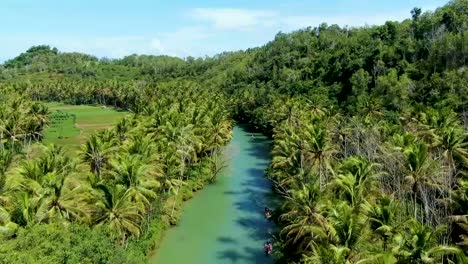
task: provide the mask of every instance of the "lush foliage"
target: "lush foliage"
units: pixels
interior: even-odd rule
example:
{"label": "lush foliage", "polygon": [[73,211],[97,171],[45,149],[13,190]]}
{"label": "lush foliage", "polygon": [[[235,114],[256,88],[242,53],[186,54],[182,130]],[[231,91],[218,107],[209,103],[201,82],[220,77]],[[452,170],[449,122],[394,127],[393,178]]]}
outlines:
{"label": "lush foliage", "polygon": [[418,8],[412,11],[413,18],[400,23],[389,22],[379,27],[352,29],[324,25],[287,34],[278,34],[276,39],[243,59],[246,67],[226,71],[234,73],[223,85],[231,100],[233,112],[238,119],[247,120],[274,137],[273,160],[268,173],[285,199],[284,205],[275,212],[280,230],[277,245],[282,251],[278,256],[281,263],[441,263],[445,262],[466,263],[467,249],[466,173],[468,168],[468,147],[466,97],[468,78],[466,68],[468,2],[464,1],[453,1],[433,13],[422,13]]}
{"label": "lush foliage", "polygon": [[103,228],[97,228],[91,229],[85,226],[72,224],[65,230],[62,225],[51,224],[49,225],[40,225],[27,229],[23,229],[18,232],[16,239],[2,241],[2,246],[0,249],[0,263],[90,263],[142,263],[145,257],[144,254],[129,255],[123,248],[115,246],[116,241],[109,239],[102,239],[110,236],[109,232]]}
{"label": "lush foliage", "polygon": [[[187,183],[208,181],[212,176],[216,152],[230,139],[231,124],[221,95],[214,95],[190,82],[163,84],[145,89],[146,101],[136,108],[141,109],[140,114],[124,118],[112,128],[91,135],[83,146],[78,158],[71,157],[59,146],[48,146],[31,158],[21,159],[16,166],[6,166],[2,175],[1,200],[2,233],[7,237],[19,235],[9,243],[13,247],[21,247],[24,240],[28,240],[38,232],[37,237],[43,232],[66,239],[76,231],[69,223],[93,227],[103,227],[106,233],[96,233],[108,241],[116,241],[121,247],[138,248],[133,251],[143,256],[151,249],[155,242],[141,248],[138,243],[152,232],[152,222],[174,222],[177,215],[175,211],[180,191]],[[37,246],[37,252],[17,251],[13,254],[5,252],[1,259],[23,262],[29,253],[31,259],[45,247],[51,247],[47,235]],[[51,254],[47,262],[61,262],[67,255]],[[104,253],[95,257],[104,259],[104,263],[113,263]],[[74,245],[73,254],[79,254],[81,245]],[[58,225],[72,233],[64,231],[53,231]],[[15,142],[15,138],[7,137],[8,142]],[[64,240],[62,247],[72,242]],[[110,242],[105,242],[104,249],[108,248]],[[217,101],[205,100],[209,96]],[[28,230],[32,232],[27,234],[22,230]],[[41,227],[45,224],[54,226]]]}

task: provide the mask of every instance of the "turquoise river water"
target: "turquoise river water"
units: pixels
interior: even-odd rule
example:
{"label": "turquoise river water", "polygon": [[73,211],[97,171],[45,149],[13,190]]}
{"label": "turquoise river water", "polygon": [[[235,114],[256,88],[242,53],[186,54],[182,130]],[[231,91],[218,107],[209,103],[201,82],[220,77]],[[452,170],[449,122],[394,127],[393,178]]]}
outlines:
{"label": "turquoise river water", "polygon": [[274,224],[264,218],[263,211],[265,206],[271,206],[274,199],[271,189],[271,185],[264,176],[264,172],[270,160],[270,141],[261,134],[250,133],[245,126],[235,126],[233,138],[226,150],[226,167],[215,183],[207,186],[192,199],[184,204],[181,220],[177,226],[168,230],[155,254],[150,256],[149,264],[247,264],[253,263],[264,264],[274,263],[272,257],[264,256],[263,245],[266,240],[271,238],[271,234],[275,229]]}

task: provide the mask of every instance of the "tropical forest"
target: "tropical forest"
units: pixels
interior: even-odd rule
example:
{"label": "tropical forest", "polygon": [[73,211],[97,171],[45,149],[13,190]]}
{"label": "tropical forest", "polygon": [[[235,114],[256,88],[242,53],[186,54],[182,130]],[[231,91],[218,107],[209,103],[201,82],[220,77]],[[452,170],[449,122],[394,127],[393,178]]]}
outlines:
{"label": "tropical forest", "polygon": [[0,64],[0,264],[31,263],[92,263],[211,264],[236,263],[349,264],[468,263],[468,67],[468,0],[452,0],[433,10],[411,9],[403,21],[388,21],[379,25],[350,27],[324,23],[286,33],[280,32],[265,45],[203,57],[129,54],[117,59],[102,58],[78,52],[65,52],[47,44],[39,43]]}

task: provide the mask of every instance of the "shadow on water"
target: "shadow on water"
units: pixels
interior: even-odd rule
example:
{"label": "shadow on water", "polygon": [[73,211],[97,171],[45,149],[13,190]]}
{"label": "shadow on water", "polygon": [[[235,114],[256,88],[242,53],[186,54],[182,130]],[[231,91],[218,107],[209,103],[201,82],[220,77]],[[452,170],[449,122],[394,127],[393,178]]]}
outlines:
{"label": "shadow on water", "polygon": [[221,243],[230,244],[237,244],[236,240],[230,237],[224,236],[217,238],[217,241]]}
{"label": "shadow on water", "polygon": [[251,144],[253,145],[246,150],[246,151],[248,155],[257,159],[264,160],[266,165],[267,164],[269,164],[265,162],[269,159],[270,155],[269,151],[270,149],[270,141],[266,141],[265,143],[261,143],[257,142]]}
{"label": "shadow on water", "polygon": [[240,181],[240,185],[234,190],[225,191],[224,194],[234,196],[236,201],[234,204],[236,210],[240,212],[238,216],[234,219],[235,223],[248,233],[249,238],[256,241],[260,241],[258,247],[241,246],[236,241],[228,240],[224,237],[218,238],[218,241],[229,245],[216,254],[221,263],[272,263],[271,257],[266,257],[263,248],[263,242],[271,238],[271,233],[274,229],[274,224],[265,219],[263,215],[264,206],[268,206],[269,200],[272,196],[271,187],[271,183],[266,180],[264,176],[265,170],[269,164],[270,152],[270,140],[257,136],[249,139],[250,145],[245,151],[248,156],[257,160],[253,167],[246,168],[244,178]]}
{"label": "shadow on water", "polygon": [[[253,186],[264,189],[265,187],[269,187],[270,183],[264,179],[263,179],[265,171],[265,169],[254,168],[251,168],[247,169],[247,177],[241,182],[244,184],[250,184]],[[260,177],[262,180],[257,179]]]}
{"label": "shadow on water", "polygon": [[244,193],[241,191],[225,191],[224,194],[227,195],[234,195],[232,196],[236,195],[240,195]]}
{"label": "shadow on water", "polygon": [[256,166],[262,167],[266,167],[265,168],[269,166],[270,163],[269,162],[265,162],[263,163],[257,163]]}
{"label": "shadow on water", "polygon": [[266,256],[262,249],[260,249],[249,247],[242,247],[244,248],[231,249],[223,250],[217,253],[217,257],[224,263],[242,263],[257,264],[272,263],[272,256]]}
{"label": "shadow on water", "polygon": [[218,259],[223,260],[223,262],[224,264],[226,260],[230,261],[232,263],[237,263],[241,260],[246,259],[246,256],[240,253],[239,253],[237,249],[229,249],[225,250],[219,251],[217,255]]}
{"label": "shadow on water", "polygon": [[272,263],[271,259],[273,258],[270,256],[266,256],[265,253],[262,248],[258,248],[244,247],[244,251],[246,252],[247,256],[251,256],[249,258],[250,261],[254,261],[250,263],[259,263],[257,264],[266,263]]}
{"label": "shadow on water", "polygon": [[262,219],[256,218],[238,218],[236,221],[237,224],[246,229],[249,230],[249,237],[253,239],[261,241],[265,241],[269,239],[271,239],[271,232],[273,232],[273,230],[272,223],[267,222],[268,220],[261,218]]}
{"label": "shadow on water", "polygon": [[[272,195],[271,184],[264,176],[265,170],[269,164],[271,141],[262,135],[249,131],[246,126],[236,126],[235,134],[227,153],[229,155],[226,177],[204,190],[204,195],[200,194],[191,201],[189,209],[182,217],[181,223],[171,237],[165,239],[170,244],[160,252],[165,254],[158,258],[154,258],[154,264],[177,264],[181,261],[197,264],[203,260],[203,264],[222,264],[226,263],[239,264],[249,263],[270,264],[274,262],[272,256],[265,256],[263,245],[265,241],[272,238],[271,234],[275,229],[274,223],[265,219],[263,214],[265,205],[271,207]],[[181,233],[191,238],[198,235],[197,239],[180,242]],[[188,253],[192,250],[190,255],[179,255],[180,248],[188,247]],[[217,222],[210,222],[209,216],[214,216]],[[198,236],[201,232],[197,230],[203,231],[203,236]],[[208,219],[204,222],[199,218]]]}

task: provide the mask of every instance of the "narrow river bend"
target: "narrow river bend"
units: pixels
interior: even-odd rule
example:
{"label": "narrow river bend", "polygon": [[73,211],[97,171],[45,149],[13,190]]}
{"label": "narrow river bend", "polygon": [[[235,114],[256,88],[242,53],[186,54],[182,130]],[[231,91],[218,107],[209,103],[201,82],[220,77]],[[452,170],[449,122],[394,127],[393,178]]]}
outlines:
{"label": "narrow river bend", "polygon": [[269,163],[270,141],[260,134],[248,132],[245,126],[235,126],[233,138],[226,150],[226,167],[215,184],[209,185],[183,206],[183,213],[179,225],[167,231],[165,236],[155,255],[150,257],[149,264],[228,264],[273,263],[272,256],[266,257],[263,250],[263,245],[266,240],[271,238],[271,234],[274,230],[274,224],[265,219],[263,215],[264,206],[272,206],[273,196],[271,192],[271,185],[264,176],[264,171]]}

